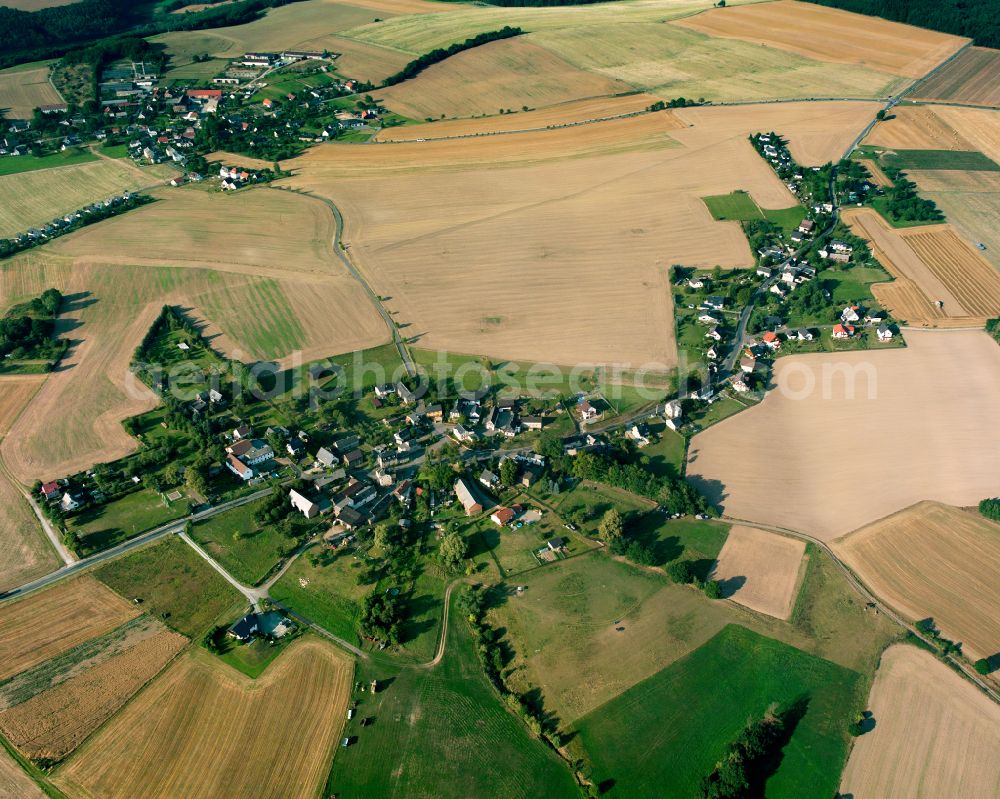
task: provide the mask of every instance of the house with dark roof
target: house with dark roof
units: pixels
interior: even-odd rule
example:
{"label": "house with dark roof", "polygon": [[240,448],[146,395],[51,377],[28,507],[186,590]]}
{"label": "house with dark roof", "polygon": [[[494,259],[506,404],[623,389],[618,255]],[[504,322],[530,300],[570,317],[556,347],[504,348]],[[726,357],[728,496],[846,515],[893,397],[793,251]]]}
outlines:
{"label": "house with dark roof", "polygon": [[243,643],[248,643],[259,630],[259,627],[256,613],[249,613],[230,626],[227,631],[228,635]]}

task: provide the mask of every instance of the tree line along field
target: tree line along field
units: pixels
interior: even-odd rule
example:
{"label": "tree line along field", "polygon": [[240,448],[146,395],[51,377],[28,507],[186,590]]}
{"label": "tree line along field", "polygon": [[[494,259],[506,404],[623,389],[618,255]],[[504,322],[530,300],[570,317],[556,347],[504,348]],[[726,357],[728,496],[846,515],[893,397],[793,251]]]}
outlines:
{"label": "tree line along field", "polygon": [[[488,617],[495,628],[505,630],[515,654],[508,666],[508,687],[521,692],[541,692],[545,710],[562,729],[572,729],[579,719],[702,646],[728,624],[737,624],[858,672],[869,673],[877,661],[878,652],[898,633],[889,622],[866,615],[861,601],[847,589],[829,558],[810,551],[800,572],[800,558],[755,567],[751,576],[765,582],[772,580],[790,582],[797,597],[788,623],[733,602],[713,602],[693,587],[673,584],[660,569],[678,560],[692,561],[695,572],[704,579],[710,577],[717,559],[727,546],[727,525],[697,522],[656,523],[655,517],[645,517],[638,532],[655,553],[657,569],[640,569],[595,551],[519,575],[500,591]],[[600,517],[608,502],[595,502]],[[524,587],[522,592],[513,593],[514,584]]]}
{"label": "tree line along field", "polygon": [[718,37],[664,22],[704,10],[704,5],[689,1],[669,2],[660,1],[614,6],[539,8],[462,7],[445,13],[398,17],[347,31],[341,35],[351,40],[416,54],[507,24],[520,26],[527,32],[525,40],[553,53],[581,70],[623,82],[637,89],[651,91],[665,98],[684,96],[724,100],[830,96],[873,97],[886,95],[902,82],[895,74],[848,63],[833,64],[784,50]]}
{"label": "tree line along field", "polygon": [[[995,475],[1000,467],[998,430],[989,420],[1000,412],[1000,351],[990,337],[980,330],[939,331],[912,329],[905,332],[905,350],[840,353],[832,361],[826,355],[794,355],[777,360],[774,375],[775,390],[769,391],[762,403],[701,432],[692,439],[688,459],[687,478],[721,506],[727,516],[789,528],[831,540],[926,498],[964,507],[996,492]],[[876,466],[857,458],[830,457],[846,444],[881,453],[884,463],[891,463],[892,480],[870,480]],[[929,395],[925,376],[934,375],[935,393]],[[928,412],[936,417],[933,434],[926,428]],[[780,431],[780,447],[775,446],[775,430]],[[771,475],[763,484],[759,475]]]}
{"label": "tree line along field", "polygon": [[11,237],[32,227],[44,225],[56,217],[60,217],[99,200],[163,181],[163,177],[153,169],[141,169],[125,159],[101,159],[52,169],[26,171],[0,176],[0,237]]}
{"label": "tree line along field", "polygon": [[978,105],[1000,105],[1000,51],[981,47],[971,47],[962,52],[944,68],[929,78],[918,83],[911,94],[916,99],[967,103]]}
{"label": "tree line along field", "polygon": [[835,550],[877,594],[914,622],[931,617],[945,638],[963,643],[963,653],[972,660],[992,657],[1000,652],[1000,623],[994,611],[1000,599],[994,575],[1000,560],[1000,526],[973,513],[937,503],[923,502],[863,528],[835,542]]}
{"label": "tree line along field", "polygon": [[396,113],[415,119],[446,117],[464,117],[498,113],[500,109],[520,110],[524,107],[544,107],[579,99],[615,94],[631,90],[627,84],[577,69],[548,51],[521,38],[495,41],[463,52],[430,67],[414,78],[378,92],[378,99]]}
{"label": "tree line along field", "polygon": [[1000,710],[992,700],[929,653],[911,646],[897,645],[885,651],[869,700],[869,708],[875,720],[874,728],[856,740],[839,788],[844,795],[884,797],[890,799],[919,796],[993,796],[1000,781],[1000,762],[996,755],[1000,742]]}
{"label": "tree line along field", "polygon": [[642,112],[658,100],[655,96],[644,93],[631,93],[626,95],[570,101],[524,111],[517,107],[512,108],[513,113],[498,114],[499,107],[491,110],[489,115],[463,119],[449,119],[421,124],[384,128],[376,136],[376,141],[408,141],[492,134],[519,131],[537,130],[581,123]]}
{"label": "tree line along field", "polygon": [[292,643],[258,680],[250,680],[205,651],[195,650],[177,660],[170,669],[93,737],[59,771],[55,782],[74,796],[111,798],[142,795],[152,797],[203,797],[249,793],[261,797],[314,797],[322,784],[345,720],[353,673],[352,663],[328,644],[310,637]]}

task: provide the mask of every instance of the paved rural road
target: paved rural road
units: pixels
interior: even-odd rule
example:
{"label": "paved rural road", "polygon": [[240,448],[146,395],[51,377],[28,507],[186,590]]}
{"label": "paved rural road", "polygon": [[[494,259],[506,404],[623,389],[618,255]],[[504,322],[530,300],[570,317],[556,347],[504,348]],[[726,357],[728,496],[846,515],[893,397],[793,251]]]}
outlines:
{"label": "paved rural road", "polygon": [[0,599],[0,603],[8,601],[60,581],[100,563],[121,556],[150,542],[171,534],[182,532],[188,521],[199,521],[213,517],[228,510],[248,503],[272,493],[271,487],[179,519],[151,530],[114,547],[91,556],[71,563],[56,571],[6,592]]}
{"label": "paved rural road", "polygon": [[[729,522],[789,536],[814,544],[830,557],[857,593],[867,602],[884,615],[935,650],[934,643],[919,630],[899,615],[862,582],[852,569],[842,561],[826,542],[805,533],[788,528],[722,515],[722,520]],[[1000,704],[1000,693],[985,682],[967,663],[950,655],[943,657],[952,665],[958,669],[994,701]]]}

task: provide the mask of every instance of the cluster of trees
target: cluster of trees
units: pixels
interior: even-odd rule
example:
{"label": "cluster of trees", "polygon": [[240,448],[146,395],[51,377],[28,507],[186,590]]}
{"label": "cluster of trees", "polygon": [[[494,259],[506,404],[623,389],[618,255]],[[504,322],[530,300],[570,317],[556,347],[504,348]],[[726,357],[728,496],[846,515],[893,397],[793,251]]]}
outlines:
{"label": "cluster of trees", "polygon": [[940,630],[936,625],[933,618],[930,617],[917,621],[914,626],[923,634],[932,641],[935,646],[941,651],[943,655],[958,654],[962,654],[962,644],[943,637]]}
{"label": "cluster of trees", "polygon": [[[703,513],[710,514],[715,512],[705,498],[681,478],[658,476],[636,464],[593,453],[582,453],[573,460],[572,473],[577,478],[602,482],[660,502],[668,513],[694,514]],[[618,457],[627,457],[626,453],[616,452]]]}
{"label": "cluster of trees", "polygon": [[414,77],[427,68],[463,51],[483,45],[493,41],[519,36],[523,31],[518,27],[505,26],[497,30],[481,33],[462,42],[457,42],[446,48],[437,48],[422,55],[406,64],[400,71],[390,76],[383,81],[382,86],[387,87],[397,84]]}
{"label": "cluster of trees", "polygon": [[657,101],[647,106],[646,110],[650,112],[660,111],[669,108],[678,108],[699,106],[705,104],[705,98],[700,98],[697,100],[681,97],[673,98],[668,101]]}
{"label": "cluster of trees", "polygon": [[986,331],[1000,344],[1000,317],[997,318],[988,320],[986,324]]}
{"label": "cluster of trees", "polygon": [[980,501],[978,507],[980,513],[987,518],[996,521],[1000,521],[1000,498],[988,498]]}
{"label": "cluster of trees", "polygon": [[393,596],[391,593],[374,588],[363,600],[359,622],[359,630],[362,636],[387,645],[397,645],[400,640],[401,625],[403,620],[403,608],[398,596]]}
{"label": "cluster of trees", "polygon": [[700,796],[704,799],[748,799],[759,794],[762,772],[766,767],[767,761],[773,759],[785,742],[785,721],[770,708],[762,719],[749,721],[736,740],[731,743],[711,774],[701,779]]}
{"label": "cluster of trees", "polygon": [[676,560],[668,565],[666,570],[669,577],[675,582],[681,584],[693,584],[702,590],[709,599],[720,599],[722,594],[721,586],[718,581],[703,579],[699,574],[695,562],[690,560]]}
{"label": "cluster of trees", "polygon": [[4,51],[0,57],[0,68],[24,62],[59,57],[80,44],[98,41],[126,31],[135,36],[147,36],[173,30],[192,30],[243,24],[258,18],[268,9],[288,4],[298,0],[238,0],[234,3],[206,8],[198,12],[178,15],[165,13],[166,9],[158,9],[156,3],[136,2],[132,0],[81,0],[71,4],[44,8],[31,12],[0,6],[0,37],[5,43]]}
{"label": "cluster of trees", "polygon": [[58,362],[65,353],[68,346],[67,339],[53,338],[55,317],[62,301],[62,295],[57,289],[48,289],[42,295],[15,309],[0,321],[0,357],[44,359],[52,363]]}
{"label": "cluster of trees", "polygon": [[1000,14],[995,0],[809,0],[815,3],[867,15],[878,16],[895,21],[971,38],[978,46],[1000,48]]}
{"label": "cluster of trees", "polygon": [[0,239],[0,258],[7,257],[22,251],[45,243],[54,238],[153,201],[152,197],[145,195],[133,194],[127,199],[119,199],[110,206],[104,206],[95,210],[90,210],[79,219],[51,230],[46,237],[14,239]]}
{"label": "cluster of trees", "polygon": [[935,222],[944,220],[944,216],[933,201],[920,197],[918,193],[916,184],[906,178],[905,174],[897,169],[885,168],[886,174],[893,180],[892,185],[885,190],[885,199],[884,210],[896,222]]}

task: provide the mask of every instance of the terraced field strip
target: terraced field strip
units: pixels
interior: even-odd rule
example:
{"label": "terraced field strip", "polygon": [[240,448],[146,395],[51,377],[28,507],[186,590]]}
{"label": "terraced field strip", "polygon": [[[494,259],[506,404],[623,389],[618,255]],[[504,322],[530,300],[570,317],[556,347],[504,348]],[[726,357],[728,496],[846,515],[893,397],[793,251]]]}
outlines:
{"label": "terraced field strip", "polygon": [[91,577],[86,576],[62,583],[51,589],[30,595],[23,600],[3,605],[0,610],[0,679],[5,679],[59,654],[88,639],[113,629],[139,613],[135,608],[108,588]]}
{"label": "terraced field strip", "polygon": [[927,80],[921,80],[909,94],[911,98],[995,106],[1000,104],[1000,51],[981,47],[970,47],[961,53],[951,62]]}
{"label": "terraced field strip", "polygon": [[1000,315],[1000,273],[982,257],[949,226],[942,228],[917,232],[913,229],[902,232],[903,238],[935,277],[946,286],[970,315],[989,318]]}

